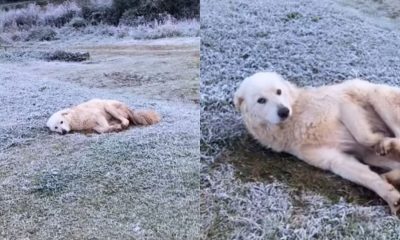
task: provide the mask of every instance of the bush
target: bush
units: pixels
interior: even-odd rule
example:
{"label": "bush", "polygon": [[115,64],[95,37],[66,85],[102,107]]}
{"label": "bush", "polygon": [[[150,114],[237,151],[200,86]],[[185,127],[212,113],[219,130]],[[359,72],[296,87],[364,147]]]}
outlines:
{"label": "bush", "polygon": [[84,19],[80,17],[77,17],[73,18],[69,24],[71,24],[69,25],[76,29],[82,28],[87,26],[85,19]]}
{"label": "bush", "polygon": [[1,27],[6,29],[15,28],[26,30],[33,26],[37,25],[39,23],[40,19],[38,13],[41,9],[39,7],[33,4],[30,4],[27,8],[23,9],[17,9],[11,10],[7,12],[1,12],[0,17],[0,22],[2,26]]}
{"label": "bush", "polygon": [[0,11],[0,30],[28,30],[34,26],[47,25],[51,26],[60,27],[71,21],[71,19],[75,17],[80,15],[81,11],[80,7],[76,3],[72,2],[66,2],[60,5],[48,4],[46,7],[42,8],[40,6],[33,4],[29,4],[27,8],[19,9],[14,9],[7,11]]}
{"label": "bush", "polygon": [[200,8],[199,0],[114,0],[112,8],[113,8],[113,17],[118,20],[118,24],[122,20],[126,24],[129,19],[133,25],[142,22],[157,21],[163,18],[159,17],[163,15],[168,15],[172,16],[177,19],[188,18],[199,18],[199,6]]}
{"label": "bush", "polygon": [[47,54],[45,57],[46,60],[51,61],[58,61],[75,62],[79,62],[87,60],[91,57],[90,56],[88,52],[81,53],[77,52],[75,53],[58,50],[52,53]]}
{"label": "bush", "polygon": [[44,27],[42,28],[32,29],[25,40],[26,41],[48,41],[55,40],[56,38],[57,33],[52,29],[49,27]]}
{"label": "bush", "polygon": [[178,19],[183,18],[199,18],[200,5],[200,1],[198,0],[162,0],[160,1],[159,2],[159,8]]}
{"label": "bush", "polygon": [[79,16],[81,12],[81,8],[74,2],[66,2],[64,3],[56,6],[50,3],[47,7],[47,11],[46,11],[41,15],[42,19],[43,17],[44,25],[48,25],[58,27],[60,27],[71,21],[73,18]]}
{"label": "bush", "polygon": [[[58,5],[54,5],[55,0],[40,0],[42,7],[34,4],[29,4],[26,8],[20,9],[11,9],[8,11],[0,10],[0,32],[3,38],[10,42],[15,41],[48,41],[53,40],[57,37],[71,36],[77,33],[76,29],[83,29],[78,33],[89,34],[95,34],[120,37],[128,36],[140,39],[165,37],[174,36],[198,36],[198,30],[199,26],[198,19],[181,19],[190,16],[198,16],[198,1],[190,0],[186,1],[180,0],[173,1],[169,0],[92,0],[68,1],[62,2]],[[54,27],[61,28],[52,30],[50,27]]]}

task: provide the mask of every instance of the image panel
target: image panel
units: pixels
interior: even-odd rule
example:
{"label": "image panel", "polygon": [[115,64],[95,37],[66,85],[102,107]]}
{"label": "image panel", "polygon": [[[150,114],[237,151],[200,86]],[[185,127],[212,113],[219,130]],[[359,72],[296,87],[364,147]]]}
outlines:
{"label": "image panel", "polygon": [[0,239],[189,239],[199,234],[199,84],[200,44],[199,1],[150,1],[104,0],[70,1],[12,1],[2,0],[0,6]]}
{"label": "image panel", "polygon": [[397,182],[399,175],[398,141],[399,111],[400,30],[399,3],[395,1],[287,0],[283,1],[203,0],[201,4],[201,143],[201,239],[364,239],[399,239],[399,223],[396,217],[399,197]]}

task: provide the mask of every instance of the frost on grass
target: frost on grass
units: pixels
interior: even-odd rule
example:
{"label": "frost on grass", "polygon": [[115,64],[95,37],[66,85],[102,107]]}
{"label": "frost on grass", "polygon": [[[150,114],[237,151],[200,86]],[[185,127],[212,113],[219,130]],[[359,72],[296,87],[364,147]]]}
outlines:
{"label": "frost on grass", "polygon": [[266,184],[261,182],[243,182],[237,179],[234,167],[228,164],[219,166],[211,171],[206,176],[202,175],[202,202],[201,206],[202,222],[202,239],[344,239],[350,236],[368,236],[368,239],[381,239],[382,235],[386,239],[396,239],[400,237],[400,229],[395,218],[386,214],[383,206],[376,206],[362,207],[347,203],[343,200],[333,204],[325,198],[311,193],[303,193],[293,198],[293,191],[283,184],[278,182]]}
{"label": "frost on grass", "polygon": [[[352,184],[344,180],[345,187],[338,186],[309,192],[300,184],[288,184],[281,179],[286,177],[293,179],[292,175],[299,176],[297,183],[313,184],[311,173],[316,173],[310,166],[299,167],[296,171],[285,155],[267,153],[257,154],[262,150],[254,146],[254,141],[242,140],[248,137],[239,115],[234,109],[232,101],[234,90],[244,78],[258,71],[276,71],[299,86],[318,86],[342,81],[349,78],[360,77],[374,82],[399,85],[398,73],[400,69],[400,34],[397,28],[391,28],[365,20],[363,15],[334,1],[255,1],[251,3],[239,0],[229,1],[206,1],[202,3],[201,14],[202,30],[201,97],[202,209],[202,239],[214,239],[227,238],[238,239],[351,239],[397,239],[399,233],[398,220],[390,216],[386,204],[360,204],[353,200],[364,197],[347,190]],[[256,165],[254,161],[245,161],[250,158],[258,158],[262,161],[276,161],[272,166],[277,171],[257,169],[263,164]],[[333,176],[320,171],[318,181],[337,181]],[[344,197],[339,201],[331,200],[332,195]],[[281,206],[285,205],[271,212],[271,206]],[[274,219],[268,224],[263,225],[268,219]]]}

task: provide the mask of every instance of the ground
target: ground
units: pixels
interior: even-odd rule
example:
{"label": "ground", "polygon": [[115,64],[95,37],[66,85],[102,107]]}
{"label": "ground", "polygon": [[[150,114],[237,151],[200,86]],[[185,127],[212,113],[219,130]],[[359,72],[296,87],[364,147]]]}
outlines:
{"label": "ground", "polygon": [[319,86],[338,82],[358,76],[373,82],[400,85],[400,31],[399,4],[395,1],[290,0],[283,1],[261,0],[251,2],[240,0],[228,0],[218,1],[204,0],[201,6],[201,150],[201,239],[400,239],[400,220],[390,215],[388,206],[372,192],[329,173],[312,167],[289,155],[274,153],[260,146],[246,131],[238,113],[234,109],[232,100],[235,89],[244,78],[260,70],[276,71],[292,82],[300,86]]}
{"label": "ground", "polygon": [[[15,43],[13,47],[0,50],[0,239],[189,239],[199,234],[199,108],[198,104],[199,60],[199,38],[176,38],[152,40],[131,40],[123,38],[84,36],[86,37],[43,42],[29,42]],[[86,101],[92,98],[116,99],[124,102],[134,109],[152,108],[162,115],[161,123],[147,127],[133,127],[123,132],[98,135],[76,133],[64,135],[49,132],[45,125],[48,117],[57,110]],[[63,50],[74,52],[88,51],[91,57],[87,62],[48,62],[41,59],[42,53]]]}

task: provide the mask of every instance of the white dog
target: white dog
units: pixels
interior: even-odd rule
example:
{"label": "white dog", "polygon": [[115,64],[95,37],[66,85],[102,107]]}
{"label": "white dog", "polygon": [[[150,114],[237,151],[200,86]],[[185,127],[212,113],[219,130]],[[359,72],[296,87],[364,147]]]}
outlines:
{"label": "white dog", "polygon": [[[279,74],[271,72],[261,72],[246,78],[235,93],[234,102],[237,109],[241,112],[246,126],[250,133],[262,144],[278,152],[287,152],[316,167],[334,172],[344,178],[366,187],[374,191],[388,203],[393,214],[396,214],[400,207],[400,192],[392,185],[400,181],[400,159],[396,153],[400,152],[400,89],[385,85],[373,84],[359,79],[349,80],[340,84],[309,89],[299,88],[282,78]],[[377,166],[391,171],[381,176],[370,170],[369,165]]]}
{"label": "white dog", "polygon": [[47,127],[52,131],[65,134],[71,131],[94,131],[98,133],[103,133],[121,130],[128,127],[130,124],[135,125],[149,125],[154,124],[160,121],[160,116],[155,112],[151,110],[133,111],[128,106],[121,102],[113,100],[92,99],[91,100],[70,108],[63,109],[53,114],[47,121]]}

